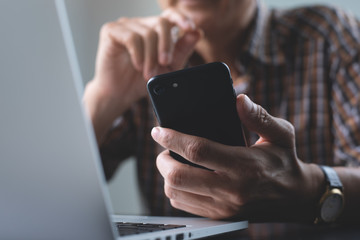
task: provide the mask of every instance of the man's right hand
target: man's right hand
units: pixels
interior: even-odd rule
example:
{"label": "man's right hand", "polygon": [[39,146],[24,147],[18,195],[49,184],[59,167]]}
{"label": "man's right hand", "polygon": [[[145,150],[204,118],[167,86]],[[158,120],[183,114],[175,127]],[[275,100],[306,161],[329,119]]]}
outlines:
{"label": "man's right hand", "polygon": [[[122,18],[116,21],[105,24],[101,29],[96,63],[96,67],[94,79],[87,84],[84,95],[84,100],[85,106],[94,126],[96,136],[99,144],[101,143],[103,135],[109,128],[114,120],[125,112],[133,103],[146,96],[146,83],[148,79],[155,75],[177,70],[183,68],[189,57],[193,52],[196,44],[199,40],[201,36],[201,32],[197,29],[192,21],[179,13],[171,9],[168,9],[159,16],[143,18]],[[177,34],[174,35],[174,30],[179,30]]]}

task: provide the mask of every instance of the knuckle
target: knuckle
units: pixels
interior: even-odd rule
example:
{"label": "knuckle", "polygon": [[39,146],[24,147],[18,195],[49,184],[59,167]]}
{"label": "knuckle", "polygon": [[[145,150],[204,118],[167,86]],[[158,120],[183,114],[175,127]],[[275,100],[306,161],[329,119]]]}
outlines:
{"label": "knuckle", "polygon": [[175,201],[177,200],[170,199],[170,202],[171,206],[177,209],[180,209],[181,208],[179,202]]}
{"label": "knuckle", "polygon": [[171,25],[171,24],[168,19],[162,16],[160,16],[157,20],[157,25],[165,28],[168,27],[172,26]]}
{"label": "knuckle", "polygon": [[174,191],[174,189],[167,185],[165,185],[164,190],[166,196],[170,199],[176,199],[176,191]]}
{"label": "knuckle", "polygon": [[157,17],[156,23],[154,27],[154,30],[159,34],[159,38],[161,35],[162,37],[166,36],[166,32],[171,30],[168,29],[171,29],[171,24],[167,19],[163,17],[159,17],[158,19]]}
{"label": "knuckle", "polygon": [[285,128],[287,128],[290,135],[294,138],[295,138],[295,129],[293,125],[288,121],[284,120],[285,124],[283,125],[287,127]]}
{"label": "knuckle", "polygon": [[175,186],[173,187],[181,186],[183,182],[183,174],[180,170],[176,169],[169,171],[167,175],[167,181],[170,186]]}
{"label": "knuckle", "polygon": [[122,17],[118,18],[117,22],[122,23],[126,23],[130,20],[129,19],[128,17]]}
{"label": "knuckle", "polygon": [[[290,141],[286,143],[292,143],[291,145],[293,148],[293,142],[296,137],[295,136],[295,129],[293,125],[288,121],[284,119],[278,118],[277,117],[278,124],[280,127],[282,134],[282,136]],[[284,144],[286,145],[288,144]]]}
{"label": "knuckle", "polygon": [[[294,145],[296,143],[294,142],[296,138],[295,130],[294,126],[290,123],[291,122],[285,121],[285,124],[284,124],[287,129],[287,130],[288,137],[291,143],[292,141]],[[293,145],[292,146],[293,148]]]}
{"label": "knuckle", "polygon": [[193,141],[187,145],[184,151],[185,151],[185,156],[192,161],[197,163],[201,163],[201,159],[205,156],[208,151],[207,146],[204,141],[205,140],[199,139],[195,141]]}
{"label": "knuckle", "polygon": [[155,39],[157,38],[157,34],[155,30],[151,28],[147,28],[144,33],[144,37],[147,39]]}
{"label": "knuckle", "polygon": [[271,121],[270,122],[271,118],[271,117],[265,109],[258,105],[257,108],[257,116],[259,120],[260,118],[261,124],[268,125]]}
{"label": "knuckle", "polygon": [[115,23],[113,22],[108,22],[104,24],[103,24],[100,30],[100,34],[103,35],[107,35],[111,30],[114,27]]}
{"label": "knuckle", "polygon": [[163,174],[162,170],[163,168],[161,163],[163,159],[164,153],[165,152],[161,152],[156,158],[156,165],[159,170],[161,174]]}
{"label": "knuckle", "polygon": [[129,33],[131,34],[126,35],[125,40],[126,45],[133,43],[137,43],[141,42],[141,36],[138,34],[134,32]]}

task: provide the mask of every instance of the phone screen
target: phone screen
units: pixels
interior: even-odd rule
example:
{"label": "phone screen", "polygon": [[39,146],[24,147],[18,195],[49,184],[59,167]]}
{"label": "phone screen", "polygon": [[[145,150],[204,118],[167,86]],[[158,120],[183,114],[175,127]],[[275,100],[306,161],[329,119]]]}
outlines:
{"label": "phone screen", "polygon": [[[236,95],[233,86],[229,68],[223,63],[219,62],[215,62],[165,74],[156,76],[150,79],[147,85],[148,90],[157,119],[162,127],[170,128],[180,132],[205,138],[227,145],[236,146],[246,146],[241,123],[236,110]],[[172,153],[173,157],[182,162],[188,163],[188,161],[176,154]]]}

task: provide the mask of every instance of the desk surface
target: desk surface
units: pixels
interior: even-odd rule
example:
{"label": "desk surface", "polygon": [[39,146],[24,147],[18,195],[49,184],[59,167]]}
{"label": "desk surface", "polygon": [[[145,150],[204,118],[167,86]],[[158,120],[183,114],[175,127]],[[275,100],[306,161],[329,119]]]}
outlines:
{"label": "desk surface", "polygon": [[217,239],[226,240],[269,240],[267,239],[276,240],[322,240],[356,240],[360,239],[360,224],[352,226],[317,226],[297,224],[279,224],[274,223],[270,224],[249,224],[249,228],[247,229],[208,238],[205,240],[219,240]]}

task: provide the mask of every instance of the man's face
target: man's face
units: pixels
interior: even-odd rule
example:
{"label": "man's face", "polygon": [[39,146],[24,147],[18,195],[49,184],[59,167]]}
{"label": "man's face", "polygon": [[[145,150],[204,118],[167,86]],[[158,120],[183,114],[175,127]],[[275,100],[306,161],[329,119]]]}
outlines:
{"label": "man's face", "polygon": [[229,24],[234,24],[234,21],[238,23],[242,21],[241,17],[248,7],[254,0],[157,0],[161,8],[164,9],[171,7],[177,10],[186,16],[194,21],[196,25],[206,31],[220,27],[225,27]]}

